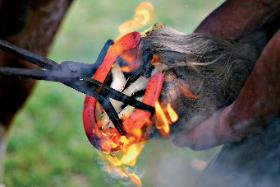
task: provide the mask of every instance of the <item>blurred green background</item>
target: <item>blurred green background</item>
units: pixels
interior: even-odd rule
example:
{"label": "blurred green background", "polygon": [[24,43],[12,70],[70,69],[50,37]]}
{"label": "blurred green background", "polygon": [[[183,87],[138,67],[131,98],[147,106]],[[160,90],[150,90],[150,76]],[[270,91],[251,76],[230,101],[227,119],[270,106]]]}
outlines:
{"label": "blurred green background", "polygon": [[[130,183],[109,177],[103,172],[102,167],[98,160],[96,150],[89,144],[83,131],[82,120],[83,95],[76,92],[59,84],[44,82],[39,82],[27,103],[17,117],[10,134],[5,163],[5,176],[4,181],[7,187],[19,186],[23,187],[40,186],[81,186],[85,187],[90,186],[134,186]],[[117,28],[123,22],[131,18],[134,14],[134,8],[142,1],[136,0],[76,0],[68,13],[56,38],[49,57],[57,61],[72,60],[93,63],[105,41],[110,38],[116,38],[119,34]],[[189,160],[194,157],[202,159],[208,159],[212,152],[193,152],[187,149],[176,148],[169,142],[156,140],[149,143],[140,158],[138,169],[142,174],[144,186],[180,186],[179,181],[187,187],[191,179],[186,178]],[[150,0],[154,5],[156,17],[156,21],[163,23],[185,33],[191,33],[201,20],[220,4],[223,0]]]}

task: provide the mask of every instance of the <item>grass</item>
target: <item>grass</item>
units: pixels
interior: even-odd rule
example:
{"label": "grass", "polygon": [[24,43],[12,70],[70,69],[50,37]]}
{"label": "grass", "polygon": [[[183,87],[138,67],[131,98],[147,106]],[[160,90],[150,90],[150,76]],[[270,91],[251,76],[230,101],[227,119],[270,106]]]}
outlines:
{"label": "grass", "polygon": [[[127,185],[121,180],[112,180],[102,171],[102,167],[98,164],[97,153],[88,142],[84,133],[82,125],[82,119],[83,95],[61,85],[53,83],[39,82],[29,100],[19,114],[16,119],[10,134],[5,163],[5,176],[4,181],[7,187],[19,186],[23,187],[40,186],[67,186],[71,187],[81,186],[85,187],[90,186],[111,186],[115,187]],[[114,38],[118,37],[117,26],[124,21],[132,17],[134,8],[141,1],[137,0],[99,0],[86,0],[82,1],[75,1],[66,18],[51,50],[50,57],[56,61],[71,60],[83,61],[93,63],[104,42],[109,38]],[[173,181],[167,178],[173,178],[177,175],[175,171],[166,177],[162,178],[169,170],[167,161],[178,163],[182,163],[194,157],[207,158],[212,154],[205,152],[192,152],[186,149],[175,148],[172,144],[165,141],[155,140],[148,145],[140,159],[139,170],[144,171],[143,178],[144,186],[157,186],[160,180],[163,185],[167,186]],[[222,2],[222,0],[175,0],[171,1],[159,0],[151,0],[155,7],[157,21],[173,27],[183,32],[190,33],[205,16]],[[183,176],[182,180],[186,180]]]}

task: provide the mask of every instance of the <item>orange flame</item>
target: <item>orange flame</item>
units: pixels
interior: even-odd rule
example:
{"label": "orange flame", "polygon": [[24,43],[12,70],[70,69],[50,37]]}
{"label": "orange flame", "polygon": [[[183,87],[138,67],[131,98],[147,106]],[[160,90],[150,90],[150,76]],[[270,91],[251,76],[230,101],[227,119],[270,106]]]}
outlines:
{"label": "orange flame", "polygon": [[141,2],[135,9],[135,13],[133,18],[127,21],[120,25],[118,29],[121,34],[121,35],[140,29],[153,22],[155,16],[154,13],[154,9],[153,5],[149,2]]}
{"label": "orange flame", "polygon": [[138,177],[135,173],[129,173],[128,176],[132,182],[138,186],[138,187],[142,186],[142,182],[140,178],[139,179],[139,175]]}
{"label": "orange flame", "polygon": [[155,104],[156,120],[156,127],[162,136],[167,137],[169,135],[170,129],[167,117],[164,112],[161,106],[157,100]]}
{"label": "orange flame", "polygon": [[[132,172],[128,171],[128,168],[136,166],[136,162],[144,147],[146,143],[146,138],[144,135],[143,128],[147,128],[151,126],[151,121],[150,121],[148,113],[144,111],[139,110],[135,113],[132,114],[133,118],[124,119],[124,126],[125,130],[128,134],[127,136],[115,137],[107,133],[108,139],[102,142],[103,150],[103,154],[104,152],[109,165],[105,170],[110,173],[114,173],[121,177],[130,179],[136,186],[143,186],[140,177],[136,174]],[[168,137],[170,130],[170,125],[178,120],[178,116],[175,110],[168,103],[166,107],[162,107],[158,100],[154,103],[155,109],[155,125],[160,134],[165,137]],[[106,152],[106,146],[111,147],[115,147],[120,151],[116,154],[112,154],[110,151]]]}
{"label": "orange flame", "polygon": [[178,115],[175,111],[171,106],[170,104],[167,104],[166,108],[163,108],[157,100],[155,103],[156,123],[155,121],[156,127],[162,136],[167,137],[169,137],[168,136],[170,132],[170,125],[178,120]]}

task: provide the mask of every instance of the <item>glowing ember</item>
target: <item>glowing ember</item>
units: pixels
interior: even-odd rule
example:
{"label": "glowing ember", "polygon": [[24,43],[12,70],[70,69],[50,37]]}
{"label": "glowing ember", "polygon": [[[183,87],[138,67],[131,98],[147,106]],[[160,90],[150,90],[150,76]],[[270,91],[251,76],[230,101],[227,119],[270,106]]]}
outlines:
{"label": "glowing ember", "polygon": [[154,9],[152,4],[148,2],[141,2],[135,9],[135,13],[133,18],[127,21],[120,25],[118,29],[121,34],[122,35],[136,30],[140,29],[153,22],[155,16],[154,15]]}

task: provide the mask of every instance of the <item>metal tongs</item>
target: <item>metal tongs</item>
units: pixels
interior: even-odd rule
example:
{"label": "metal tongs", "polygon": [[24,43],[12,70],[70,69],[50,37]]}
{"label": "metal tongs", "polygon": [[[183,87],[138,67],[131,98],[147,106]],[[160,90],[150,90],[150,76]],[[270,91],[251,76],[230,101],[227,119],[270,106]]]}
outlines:
{"label": "metal tongs", "polygon": [[151,106],[147,105],[108,86],[107,86],[100,82],[93,79],[92,80],[92,76],[101,64],[105,57],[109,48],[113,44],[113,40],[108,40],[103,47],[96,61],[96,63],[92,64],[87,64],[79,62],[65,61],[60,64],[54,61],[49,59],[33,53],[29,51],[18,47],[4,40],[0,40],[0,49],[8,53],[28,62],[36,65],[41,68],[35,69],[14,68],[10,67],[0,67],[0,75],[12,76],[28,78],[39,80],[44,80],[48,81],[59,82],[67,86],[72,88],[77,91],[93,97],[98,101],[99,101],[102,106],[112,122],[120,134],[125,134],[122,127],[122,123],[109,99],[110,98],[117,100],[134,107],[140,109],[153,113],[155,109]]}

